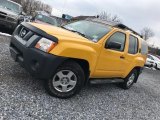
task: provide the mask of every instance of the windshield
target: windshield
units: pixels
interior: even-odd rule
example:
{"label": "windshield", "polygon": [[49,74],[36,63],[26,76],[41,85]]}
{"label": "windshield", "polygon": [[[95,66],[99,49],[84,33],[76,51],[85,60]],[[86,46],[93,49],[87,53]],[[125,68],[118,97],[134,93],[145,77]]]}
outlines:
{"label": "windshield", "polygon": [[21,7],[18,5],[14,3],[7,0],[0,0],[0,7],[2,7],[12,11],[19,14],[21,11]]}
{"label": "windshield", "polygon": [[64,26],[63,27],[69,30],[76,31],[79,33],[83,34],[84,35],[89,39],[95,42],[99,42],[97,41],[99,40],[111,30],[111,28],[109,26],[93,22],[85,20],[81,20],[83,21],[79,21],[68,24]]}
{"label": "windshield", "polygon": [[35,19],[39,20],[46,23],[53,25],[56,25],[57,27],[57,23],[56,19],[43,15],[40,15],[40,14],[36,16]]}

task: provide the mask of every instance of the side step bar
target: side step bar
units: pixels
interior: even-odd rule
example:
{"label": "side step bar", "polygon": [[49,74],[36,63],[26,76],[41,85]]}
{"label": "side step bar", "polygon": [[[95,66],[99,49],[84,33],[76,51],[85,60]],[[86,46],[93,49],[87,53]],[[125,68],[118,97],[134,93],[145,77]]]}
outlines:
{"label": "side step bar", "polygon": [[89,80],[90,84],[101,84],[114,83],[121,83],[125,81],[122,79],[91,79]]}

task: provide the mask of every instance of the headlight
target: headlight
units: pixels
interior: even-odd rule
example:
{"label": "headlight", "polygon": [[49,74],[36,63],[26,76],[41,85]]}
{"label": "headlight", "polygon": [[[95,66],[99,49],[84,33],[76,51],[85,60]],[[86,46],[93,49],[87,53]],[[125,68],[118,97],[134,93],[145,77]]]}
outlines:
{"label": "headlight", "polygon": [[45,52],[49,52],[58,44],[50,40],[45,38],[41,38],[37,43],[35,47],[36,48],[41,50]]}

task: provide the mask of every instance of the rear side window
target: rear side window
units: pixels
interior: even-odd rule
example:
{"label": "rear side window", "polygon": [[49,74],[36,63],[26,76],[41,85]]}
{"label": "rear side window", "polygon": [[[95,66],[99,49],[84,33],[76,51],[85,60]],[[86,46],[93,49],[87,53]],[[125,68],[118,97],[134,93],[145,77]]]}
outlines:
{"label": "rear side window", "polygon": [[135,37],[131,35],[130,34],[129,43],[129,48],[128,53],[130,54],[134,54],[138,53],[138,39]]}
{"label": "rear side window", "polygon": [[146,42],[144,41],[142,41],[141,48],[141,54],[143,55],[147,55],[148,53],[148,46]]}

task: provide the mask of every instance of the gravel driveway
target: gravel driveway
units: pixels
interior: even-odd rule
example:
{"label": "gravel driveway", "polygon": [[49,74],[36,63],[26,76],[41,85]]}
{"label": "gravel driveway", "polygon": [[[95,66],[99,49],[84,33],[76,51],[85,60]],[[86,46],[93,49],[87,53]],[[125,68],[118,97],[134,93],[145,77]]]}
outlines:
{"label": "gravel driveway", "polygon": [[59,120],[64,119],[73,120],[77,119],[86,120],[96,119],[117,120],[153,120],[160,120],[160,71],[154,71],[145,69],[143,73],[140,77],[138,83],[134,85],[131,89],[126,91],[120,88],[113,84],[97,85],[90,86],[84,88],[80,94],[72,98],[64,100],[59,99],[49,96],[45,91],[43,87],[43,81],[38,80],[33,78],[22,68],[10,58],[9,51],[9,38],[3,37],[0,36],[0,120],[4,120],[33,119],[48,119],[46,120],[57,119]]}

